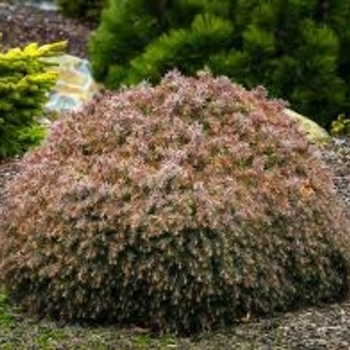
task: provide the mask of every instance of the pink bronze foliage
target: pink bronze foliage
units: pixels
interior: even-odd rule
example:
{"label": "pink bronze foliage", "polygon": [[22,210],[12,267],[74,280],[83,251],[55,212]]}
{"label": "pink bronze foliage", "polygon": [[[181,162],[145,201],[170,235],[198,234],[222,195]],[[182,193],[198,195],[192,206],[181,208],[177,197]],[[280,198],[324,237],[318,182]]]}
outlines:
{"label": "pink bronze foliage", "polygon": [[64,320],[118,321],[122,324],[135,324],[163,331],[191,332],[231,324],[247,314],[258,315],[336,300],[344,296],[348,288],[348,250],[349,223],[333,189],[332,175],[320,159],[318,150],[285,114],[283,102],[268,99],[263,88],[247,91],[224,77],[215,78],[206,73],[196,78],[186,78],[172,71],[155,87],[144,84],[115,93],[105,92],[82,110],[71,114],[55,123],[45,144],[23,158],[21,172],[8,186],[6,204],[0,213],[0,275],[9,295],[20,304],[36,314],[54,316]]}

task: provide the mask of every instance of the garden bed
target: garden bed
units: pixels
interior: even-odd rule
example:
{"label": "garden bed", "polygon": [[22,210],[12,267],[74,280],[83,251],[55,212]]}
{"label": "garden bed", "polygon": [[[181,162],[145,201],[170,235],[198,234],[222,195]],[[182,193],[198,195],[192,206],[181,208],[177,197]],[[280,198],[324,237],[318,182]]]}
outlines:
{"label": "garden bed", "polygon": [[[194,338],[177,338],[171,335],[153,336],[145,329],[125,329],[117,325],[102,327],[82,325],[65,325],[46,320],[36,320],[18,310],[8,301],[3,293],[0,297],[0,349],[25,349],[32,348],[47,349],[94,348],[105,349],[109,348],[124,349],[264,349],[350,349],[350,301],[297,311],[259,320],[245,320],[241,325],[216,332],[206,333]],[[4,32],[3,43],[5,47],[23,46],[30,42],[48,43],[54,41],[68,39],[70,43],[68,52],[86,58],[86,45],[90,31],[88,25],[65,19],[55,12],[46,12],[25,6],[19,7],[0,7],[0,32]],[[323,151],[324,158],[335,173],[335,184],[339,195],[350,210],[350,139],[334,139],[331,145]],[[18,158],[0,163],[0,206],[4,193],[4,186],[19,171]]]}

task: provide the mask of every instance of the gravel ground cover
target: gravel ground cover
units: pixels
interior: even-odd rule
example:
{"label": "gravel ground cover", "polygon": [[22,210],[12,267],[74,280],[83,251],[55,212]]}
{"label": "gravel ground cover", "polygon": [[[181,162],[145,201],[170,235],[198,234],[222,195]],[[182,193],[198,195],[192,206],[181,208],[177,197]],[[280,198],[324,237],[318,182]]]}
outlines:
{"label": "gravel ground cover", "polygon": [[64,40],[68,40],[68,44],[67,53],[83,58],[87,58],[87,43],[90,32],[92,28],[88,23],[83,23],[70,19],[65,18],[56,11],[44,11],[40,9],[25,5],[12,6],[7,4],[1,4],[0,0],[0,33],[2,33],[2,45],[4,49],[15,47],[23,47],[29,43],[36,42],[41,45]]}
{"label": "gravel ground cover", "polygon": [[[234,327],[216,332],[206,333],[193,338],[177,338],[171,335],[153,336],[143,329],[127,329],[116,326],[100,327],[77,325],[63,325],[47,320],[36,320],[23,313],[10,303],[0,290],[0,349],[197,349],[335,349],[350,349],[350,299],[340,303],[302,310],[259,320],[250,320]],[[3,43],[5,47],[21,46],[32,41],[43,43],[66,39],[70,41],[69,52],[82,57],[86,57],[86,44],[90,29],[88,25],[65,19],[55,12],[45,12],[24,6],[15,8],[0,5],[0,32],[4,32]],[[350,138],[334,138],[330,145],[322,151],[322,157],[335,172],[335,185],[339,195],[350,212]],[[4,186],[20,169],[19,158],[6,160],[0,163],[0,206],[4,196]]]}

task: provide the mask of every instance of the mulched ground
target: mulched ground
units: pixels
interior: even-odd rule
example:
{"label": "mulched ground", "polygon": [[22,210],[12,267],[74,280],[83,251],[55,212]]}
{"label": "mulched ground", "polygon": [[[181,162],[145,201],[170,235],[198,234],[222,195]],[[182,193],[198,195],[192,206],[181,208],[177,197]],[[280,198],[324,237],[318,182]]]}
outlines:
{"label": "mulched ground", "polygon": [[41,45],[52,43],[64,40],[68,40],[68,44],[67,53],[83,58],[87,58],[87,44],[91,28],[88,23],[81,23],[77,21],[65,18],[55,11],[45,11],[24,5],[12,6],[0,3],[0,33],[2,33],[2,45],[4,49],[16,47],[23,47],[29,43],[36,42]]}
{"label": "mulched ground", "polygon": [[[225,330],[201,335],[195,339],[178,339],[170,344],[165,344],[156,339],[146,344],[144,349],[166,348],[189,349],[315,349],[350,349],[350,299],[341,303],[289,313],[273,318],[254,321]],[[3,43],[5,47],[22,46],[27,43],[34,41],[41,43],[47,43],[68,38],[70,43],[68,52],[82,57],[86,57],[86,45],[90,31],[88,25],[65,19],[55,12],[45,12],[28,7],[12,8],[0,6],[0,32],[3,32]],[[344,201],[350,212],[350,138],[334,139],[329,147],[323,151],[324,160],[333,168],[335,174],[335,184],[340,197]],[[122,331],[116,337],[116,331],[90,329],[89,331],[79,330],[76,334],[73,327],[60,330],[72,335],[76,341],[77,333],[81,337],[85,334],[93,332],[95,339],[107,346],[98,348],[114,349],[139,348],[133,345],[127,346],[135,335]],[[28,331],[34,334],[38,329],[47,328],[49,324],[42,320],[35,326],[30,323],[30,328],[26,329],[25,324],[29,323],[21,317],[18,323],[12,330],[2,328],[0,323],[0,344],[13,344],[10,339],[15,331],[19,339],[29,346]],[[4,194],[4,186],[19,170],[19,159],[12,159],[0,163],[0,205]],[[66,340],[61,340],[59,348],[70,348],[70,342],[68,334]]]}

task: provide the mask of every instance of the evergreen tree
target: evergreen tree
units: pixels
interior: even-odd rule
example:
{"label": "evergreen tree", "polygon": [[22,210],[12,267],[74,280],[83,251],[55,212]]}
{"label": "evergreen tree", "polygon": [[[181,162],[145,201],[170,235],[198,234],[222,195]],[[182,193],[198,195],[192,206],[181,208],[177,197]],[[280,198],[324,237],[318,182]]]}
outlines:
{"label": "evergreen tree", "polygon": [[90,44],[90,55],[95,76],[97,80],[106,82],[109,87],[116,88],[123,83],[132,60],[138,57],[144,52],[145,48],[162,35],[172,29],[186,27],[190,25],[197,7],[191,4],[191,0],[127,0],[117,1],[111,0],[108,7],[103,11],[101,23],[91,39]]}
{"label": "evergreen tree", "polygon": [[103,81],[112,89],[124,84],[134,84],[144,79],[156,84],[165,72],[175,67],[190,75],[206,66],[216,74],[224,74],[249,88],[263,84],[269,91],[271,95],[289,100],[293,108],[302,113],[309,116],[323,126],[328,126],[340,113],[349,112],[350,57],[347,53],[350,42],[350,1],[326,0],[180,0],[147,1],[143,0],[111,0],[110,7],[104,11],[101,23],[90,42],[90,52],[95,76],[98,80]]}
{"label": "evergreen tree", "polygon": [[93,24],[98,23],[103,7],[107,4],[107,0],[58,0],[58,4],[61,11],[65,16],[82,20],[92,22]]}
{"label": "evergreen tree", "polygon": [[4,53],[0,53],[0,159],[22,153],[32,146],[38,143],[44,137],[44,130],[40,125],[38,119],[42,113],[45,102],[46,102],[48,93],[56,82],[57,72],[47,71],[48,63],[45,63],[42,58],[47,57],[61,53],[67,43],[64,42],[38,47],[35,43],[29,45],[22,50],[18,48],[12,49]]}

